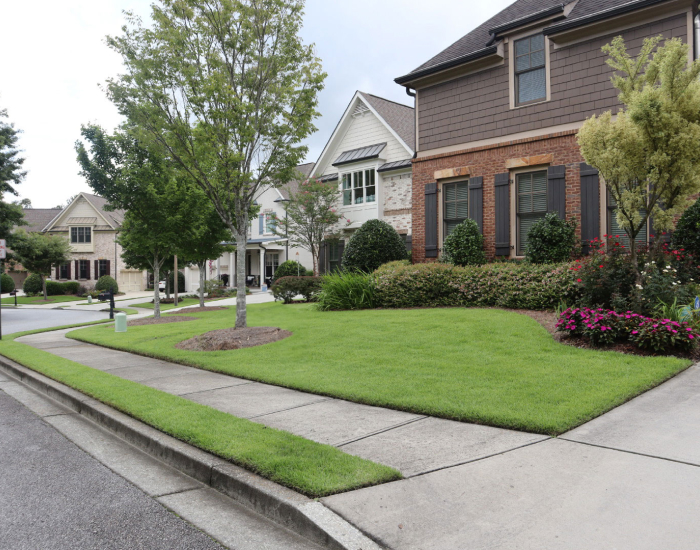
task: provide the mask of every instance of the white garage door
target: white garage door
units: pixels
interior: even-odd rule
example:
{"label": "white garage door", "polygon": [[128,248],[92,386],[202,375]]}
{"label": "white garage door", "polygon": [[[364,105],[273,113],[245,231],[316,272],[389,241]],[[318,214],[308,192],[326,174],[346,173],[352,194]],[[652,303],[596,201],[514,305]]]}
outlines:
{"label": "white garage door", "polygon": [[122,292],[142,291],[141,285],[143,276],[141,271],[133,271],[123,270],[120,275],[119,286],[119,290]]}

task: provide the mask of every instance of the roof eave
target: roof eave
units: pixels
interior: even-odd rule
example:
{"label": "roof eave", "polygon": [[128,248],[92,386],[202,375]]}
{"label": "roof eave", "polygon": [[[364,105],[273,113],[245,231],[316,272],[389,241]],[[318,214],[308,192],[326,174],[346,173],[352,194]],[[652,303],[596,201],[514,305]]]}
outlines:
{"label": "roof eave", "polygon": [[572,20],[566,20],[543,29],[543,34],[547,36],[553,35],[579,27],[602,21],[647,7],[653,6],[659,4],[669,1],[670,0],[635,0],[617,7],[604,10]]}
{"label": "roof eave", "polygon": [[420,71],[416,71],[403,76],[399,77],[394,80],[397,84],[405,86],[417,80],[445,70],[450,69],[481,58],[498,53],[498,45],[493,45],[471,53],[433,66]]}

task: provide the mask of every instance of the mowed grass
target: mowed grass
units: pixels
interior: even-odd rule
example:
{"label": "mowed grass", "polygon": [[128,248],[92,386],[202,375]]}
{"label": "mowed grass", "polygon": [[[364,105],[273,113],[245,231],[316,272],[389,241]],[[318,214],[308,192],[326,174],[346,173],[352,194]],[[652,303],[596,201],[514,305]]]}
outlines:
{"label": "mowed grass", "polygon": [[38,331],[9,336],[0,342],[0,354],[44,375],[69,386],[180,440],[221,457],[269,479],[312,497],[320,497],[402,478],[398,470],[347,454],[332,446],[320,444],[286,432],[270,428],[217,410],[80,364],[14,341],[18,337]]}
{"label": "mowed grass", "polygon": [[[199,299],[188,298],[183,300],[178,300],[178,308],[188,306],[199,305]],[[148,309],[153,309],[155,305],[151,302],[144,302],[146,303],[134,304],[130,304],[131,307],[143,308]],[[161,303],[160,306],[161,311],[166,311],[175,308],[174,304],[165,304]],[[223,299],[225,298],[221,298],[207,299],[205,297],[205,304],[219,300]]]}
{"label": "mowed grass", "polygon": [[[71,295],[49,296],[48,300],[44,300],[43,295],[42,296],[30,297],[23,296],[21,297],[17,297],[17,305],[36,305],[67,302],[82,301],[84,300],[84,298]],[[2,298],[2,305],[14,305],[15,301],[15,297],[9,297],[7,298]]]}
{"label": "mowed grass", "polygon": [[127,333],[118,334],[102,326],[71,332],[70,337],[113,348],[140,353],[235,376],[359,402],[433,416],[552,435],[560,434],[609,410],[668,379],[689,366],[691,361],[668,357],[644,357],[580,349],[558,343],[534,320],[522,314],[498,310],[460,309],[372,310],[345,312],[320,312],[307,305],[287,306],[277,303],[248,306],[250,326],[275,326],[291,331],[292,337],[268,345],[232,351],[196,352],[175,349],[175,344],[196,335],[234,325],[235,309],[194,314],[199,320],[179,323],[130,327]]}

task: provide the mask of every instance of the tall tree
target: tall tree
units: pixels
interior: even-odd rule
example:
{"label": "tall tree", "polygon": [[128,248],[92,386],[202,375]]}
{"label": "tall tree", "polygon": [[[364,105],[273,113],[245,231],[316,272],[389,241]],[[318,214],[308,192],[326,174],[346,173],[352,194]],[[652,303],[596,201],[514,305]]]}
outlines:
{"label": "tall tree", "polygon": [[27,173],[21,169],[25,159],[20,156],[20,151],[17,147],[20,131],[14,128],[14,124],[9,124],[2,119],[7,118],[7,110],[1,109],[0,114],[0,238],[8,240],[7,245],[14,248],[13,238],[14,238],[13,230],[16,226],[23,225],[23,215],[22,204],[15,202],[8,202],[4,199],[6,194],[17,196],[18,194],[14,186],[19,185]]}
{"label": "tall tree", "polygon": [[608,63],[617,73],[611,78],[623,107],[614,118],[610,111],[587,119],[578,134],[578,141],[585,161],[598,169],[617,207],[618,222],[629,238],[631,255],[638,279],[636,236],[652,217],[655,233],[672,228],[676,217],[689,206],[691,197],[700,191],[700,81],[700,60],[688,63],[688,46],[679,39],[672,39],[656,49],[663,37],[647,38],[637,58],[628,55],[623,38],[618,36],[602,50],[609,55]]}
{"label": "tall tree", "polygon": [[325,76],[311,46],[305,46],[299,38],[304,0],[160,0],[153,5],[152,26],[146,27],[131,14],[121,36],[108,38],[108,44],[122,56],[127,73],[108,82],[108,95],[124,115],[164,150],[203,191],[235,238],[238,251],[236,327],[246,327],[245,255],[251,211],[255,197],[274,182],[286,183],[295,177],[295,169],[308,150],[300,143],[315,130],[312,122],[317,115],[317,94],[322,89]]}
{"label": "tall tree", "polygon": [[286,211],[284,218],[275,217],[275,234],[289,239],[289,244],[309,251],[312,256],[314,275],[319,276],[319,260],[320,248],[325,236],[333,230],[345,218],[336,210],[340,197],[340,192],[336,183],[309,180],[300,184],[298,191],[291,193],[289,202],[285,203]]}
{"label": "tall tree", "polygon": [[13,248],[18,260],[29,272],[41,275],[44,300],[48,299],[46,285],[46,277],[50,276],[53,267],[70,261],[71,249],[70,244],[66,238],[59,236],[53,236],[37,232],[27,233],[21,228],[14,233]]}

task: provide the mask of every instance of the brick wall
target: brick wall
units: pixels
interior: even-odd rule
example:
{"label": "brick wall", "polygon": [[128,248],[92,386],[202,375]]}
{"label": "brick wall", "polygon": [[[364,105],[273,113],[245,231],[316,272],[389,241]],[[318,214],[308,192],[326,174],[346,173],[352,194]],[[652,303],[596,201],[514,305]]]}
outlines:
{"label": "brick wall", "polygon": [[411,234],[411,216],[412,194],[412,176],[410,172],[394,175],[382,174],[382,182],[384,197],[383,207],[384,215],[383,219],[393,227],[401,234]]}
{"label": "brick wall", "polygon": [[[583,160],[576,142],[576,131],[570,131],[539,137],[507,142],[492,146],[475,148],[455,153],[444,154],[415,159],[413,165],[413,204],[412,208],[413,258],[415,262],[432,261],[425,258],[425,184],[436,181],[434,175],[435,171],[444,169],[469,166],[471,177],[483,176],[483,224],[486,253],[492,259],[495,254],[495,227],[494,188],[495,174],[508,172],[506,160],[535,155],[553,154],[552,165],[566,165],[566,186],[567,190],[566,207],[567,219],[574,218],[579,225],[577,230],[580,237],[580,164]],[[440,192],[438,200],[442,198]]]}

